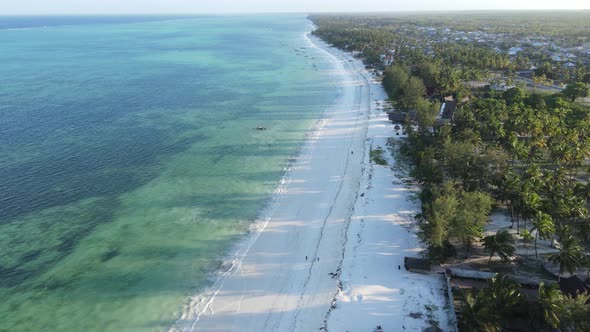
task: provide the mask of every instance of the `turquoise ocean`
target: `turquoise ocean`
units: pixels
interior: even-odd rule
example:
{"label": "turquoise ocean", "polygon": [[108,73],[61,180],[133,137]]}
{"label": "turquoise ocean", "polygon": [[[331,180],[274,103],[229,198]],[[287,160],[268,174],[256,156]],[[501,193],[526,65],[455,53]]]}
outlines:
{"label": "turquoise ocean", "polygon": [[208,285],[207,275],[216,270],[234,242],[240,239],[267,204],[289,164],[304,143],[309,130],[336,97],[339,89],[332,82],[330,60],[303,37],[312,27],[303,15],[259,15],[255,16],[149,17],[102,16],[0,17],[0,331],[163,331],[173,324],[188,298]]}

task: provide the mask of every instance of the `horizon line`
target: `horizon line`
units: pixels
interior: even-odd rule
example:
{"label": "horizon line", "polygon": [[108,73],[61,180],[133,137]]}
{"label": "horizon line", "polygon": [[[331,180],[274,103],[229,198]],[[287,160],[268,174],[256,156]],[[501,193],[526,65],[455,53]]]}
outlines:
{"label": "horizon line", "polygon": [[5,16],[64,16],[77,15],[84,16],[88,15],[109,16],[163,15],[171,15],[175,16],[188,15],[254,15],[277,14],[281,15],[294,14],[308,15],[315,14],[387,14],[406,13],[423,14],[428,13],[481,12],[550,12],[554,11],[557,12],[590,11],[590,8],[578,9],[559,8],[549,9],[521,9],[515,8],[513,9],[445,9],[423,10],[409,10],[405,9],[401,10],[373,11],[301,11],[302,12],[275,11],[243,12],[236,11],[234,12],[229,11],[225,12],[218,11],[212,12],[202,11],[204,12],[186,12],[182,13],[178,12],[65,12],[43,13],[26,13],[22,12],[6,13],[0,14],[0,17]]}

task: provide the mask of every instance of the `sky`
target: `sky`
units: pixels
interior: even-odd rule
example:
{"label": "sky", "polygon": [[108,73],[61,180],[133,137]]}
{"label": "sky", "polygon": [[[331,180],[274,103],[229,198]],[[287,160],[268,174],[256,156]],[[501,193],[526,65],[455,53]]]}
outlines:
{"label": "sky", "polygon": [[274,12],[298,12],[302,13],[321,12],[371,12],[394,11],[429,11],[452,10],[471,10],[532,9],[536,10],[547,9],[590,9],[590,0],[440,0],[0,0],[0,14],[96,14],[167,13],[251,13]]}

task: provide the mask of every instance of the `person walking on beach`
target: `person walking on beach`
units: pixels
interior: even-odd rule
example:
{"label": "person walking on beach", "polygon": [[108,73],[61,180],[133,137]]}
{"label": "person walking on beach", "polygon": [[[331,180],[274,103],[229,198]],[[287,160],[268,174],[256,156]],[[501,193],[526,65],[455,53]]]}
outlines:
{"label": "person walking on beach", "polygon": [[307,261],[308,260],[308,256],[305,256],[305,260]]}

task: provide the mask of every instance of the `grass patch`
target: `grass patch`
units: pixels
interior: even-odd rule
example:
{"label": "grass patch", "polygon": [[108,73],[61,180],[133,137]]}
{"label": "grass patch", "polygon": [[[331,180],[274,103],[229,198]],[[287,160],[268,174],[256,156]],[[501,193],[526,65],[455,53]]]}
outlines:
{"label": "grass patch", "polygon": [[435,326],[437,327],[439,326],[439,322],[435,319],[435,313],[438,309],[439,308],[435,305],[431,303],[429,305],[425,305],[425,307],[427,314],[426,313],[427,319],[427,323],[431,325],[431,326]]}
{"label": "grass patch", "polygon": [[374,163],[378,165],[386,166],[389,164],[388,163],[383,157],[384,150],[380,148],[376,148],[378,149],[371,149],[370,154],[371,159]]}

